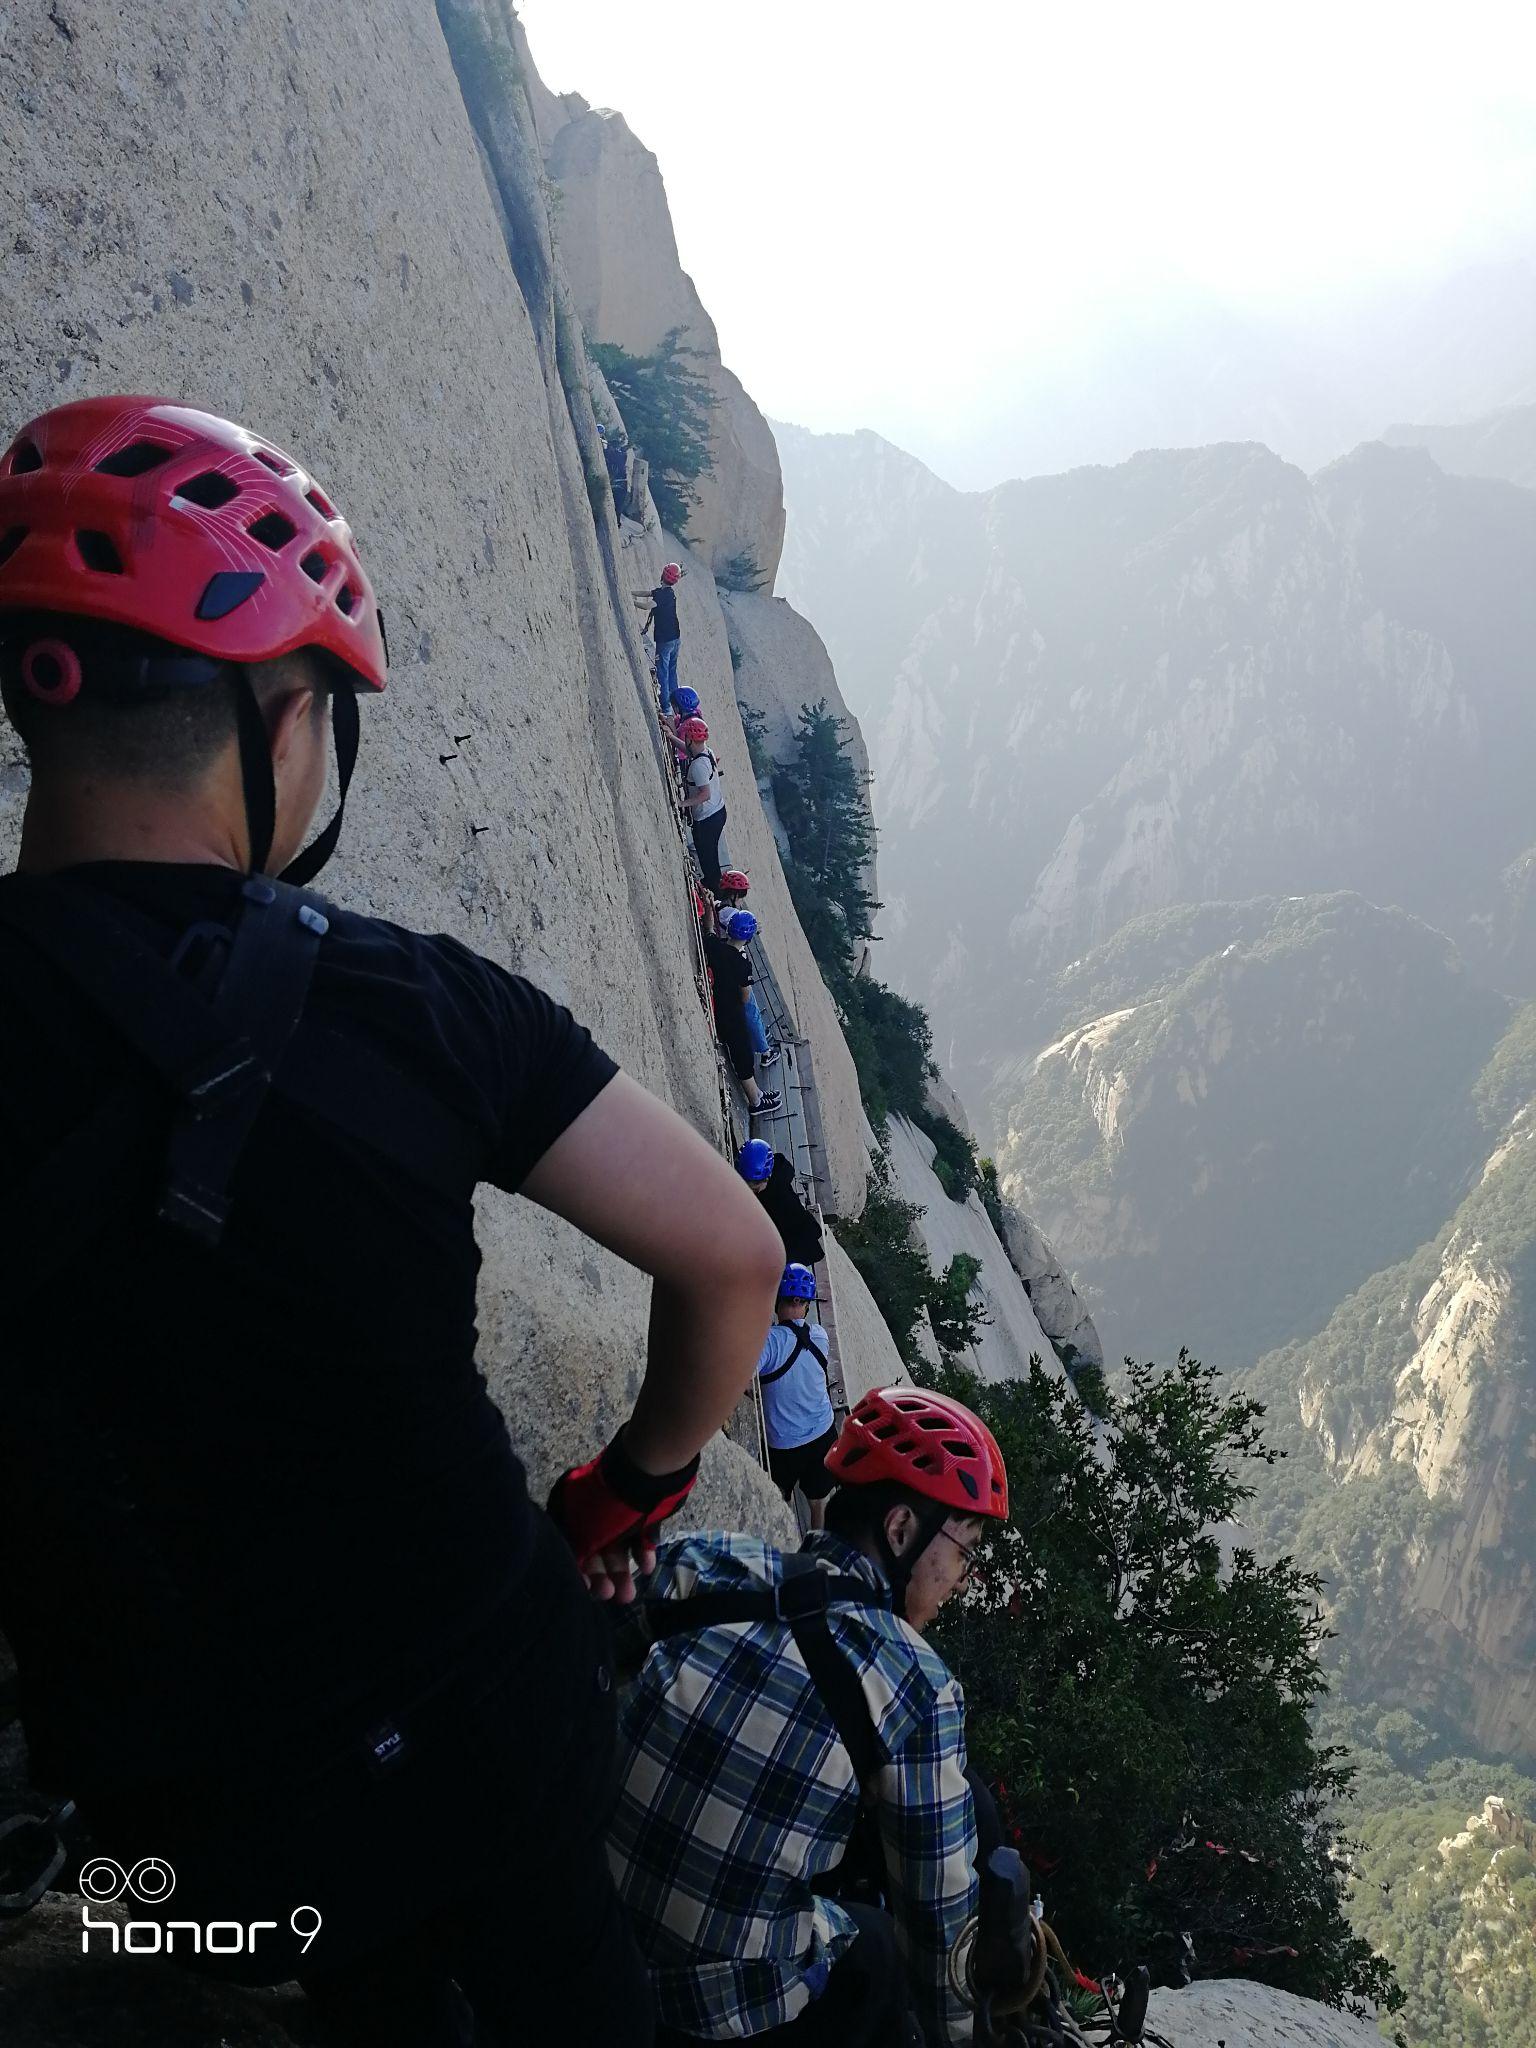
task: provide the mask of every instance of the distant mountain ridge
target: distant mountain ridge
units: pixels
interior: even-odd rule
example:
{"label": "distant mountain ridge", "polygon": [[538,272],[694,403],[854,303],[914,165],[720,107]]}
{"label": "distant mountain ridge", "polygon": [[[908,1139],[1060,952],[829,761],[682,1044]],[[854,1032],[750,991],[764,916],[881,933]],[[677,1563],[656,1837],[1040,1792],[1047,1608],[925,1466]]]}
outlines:
{"label": "distant mountain ridge", "polygon": [[1496,481],[1448,476],[1420,451],[1367,444],[1311,480],[1255,443],[1148,452],[1114,469],[1085,469],[966,496],[871,434],[824,438],[778,429],[790,512],[782,585],[817,617],[869,746],[881,843],[885,972],[931,1007],[938,1045],[975,1114],[999,1063],[1037,1045],[1018,1033],[1043,980],[1141,914],[1181,903],[1350,888],[1440,923],[1475,962],[1495,941],[1511,962],[1525,959],[1523,859],[1534,839],[1524,764],[1536,758],[1536,701],[1529,649],[1536,644],[1536,495]]}

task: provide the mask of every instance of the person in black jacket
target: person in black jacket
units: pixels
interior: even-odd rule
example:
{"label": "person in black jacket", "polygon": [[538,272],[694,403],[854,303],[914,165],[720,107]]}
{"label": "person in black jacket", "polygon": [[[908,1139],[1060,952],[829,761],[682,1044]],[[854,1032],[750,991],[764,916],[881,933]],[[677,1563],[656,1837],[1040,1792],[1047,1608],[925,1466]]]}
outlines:
{"label": "person in black jacket", "polygon": [[739,1150],[737,1170],[757,1195],[762,1207],[780,1233],[788,1263],[813,1267],[824,1258],[824,1242],[817,1222],[796,1193],[792,1165],[763,1139],[752,1139]]}
{"label": "person in black jacket", "polygon": [[681,631],[677,603],[677,587],[684,573],[680,565],[674,562],[663,566],[659,584],[651,590],[631,593],[635,602],[651,606],[645,623],[652,627],[655,649],[655,670],[662,715],[669,713],[676,688]]}

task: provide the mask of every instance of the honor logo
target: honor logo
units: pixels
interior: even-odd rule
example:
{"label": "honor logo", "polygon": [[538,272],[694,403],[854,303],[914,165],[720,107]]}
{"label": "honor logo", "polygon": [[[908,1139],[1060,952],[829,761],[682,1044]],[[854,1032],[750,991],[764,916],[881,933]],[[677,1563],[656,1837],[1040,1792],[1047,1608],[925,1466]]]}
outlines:
{"label": "honor logo", "polygon": [[[277,1922],[157,1920],[119,1922],[114,1919],[92,1919],[88,1905],[82,1908],[82,1953],[90,1953],[93,1934],[114,1954],[171,1954],[177,1951],[222,1956],[255,1953],[259,1934],[279,1931]],[[78,1882],[83,1898],[98,1905],[112,1903],[125,1893],[145,1905],[160,1907],[174,1894],[175,1872],[162,1858],[144,1857],[127,1871],[112,1858],[96,1857],[83,1867]],[[288,1926],[302,1944],[300,1954],[307,1954],[323,1923],[318,1908],[300,1905],[290,1914]]]}

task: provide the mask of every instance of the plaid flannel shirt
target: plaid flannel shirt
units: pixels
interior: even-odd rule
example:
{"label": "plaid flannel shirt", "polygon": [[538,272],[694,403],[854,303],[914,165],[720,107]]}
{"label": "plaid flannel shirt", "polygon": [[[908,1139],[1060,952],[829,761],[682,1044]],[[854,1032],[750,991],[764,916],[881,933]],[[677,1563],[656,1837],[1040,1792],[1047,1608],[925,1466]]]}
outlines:
{"label": "plaid flannel shirt", "polygon": [[[766,1622],[715,1627],[655,1643],[621,1712],[621,1790],[609,1837],[610,1861],[667,2025],[708,2040],[747,2038],[794,2019],[825,1985],[827,1973],[855,1938],[855,1922],[836,1902],[812,1895],[810,1881],[842,1861],[860,1808],[853,1767],[786,1626]],[[889,1762],[877,1775],[877,1814],[897,1935],[915,2005],[931,2043],[970,2043],[972,2017],[947,1986],[948,1953],[977,1903],[975,1814],[966,1774],[963,1693],[941,1658],[891,1609],[889,1583],[860,1552],[828,1533],[812,1533],[803,1547],[827,1571],[863,1578],[881,1606],[829,1608],[828,1622],[839,1648],[856,1666]],[[663,1545],[649,1598],[758,1588],[782,1581],[782,1553],[747,1535],[702,1535]]]}

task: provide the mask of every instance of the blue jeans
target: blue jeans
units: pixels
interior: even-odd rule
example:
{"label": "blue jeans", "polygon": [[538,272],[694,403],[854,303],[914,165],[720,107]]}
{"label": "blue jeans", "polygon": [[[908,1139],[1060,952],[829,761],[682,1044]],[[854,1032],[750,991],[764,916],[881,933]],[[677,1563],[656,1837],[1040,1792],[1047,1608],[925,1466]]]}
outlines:
{"label": "blue jeans", "polygon": [[659,642],[656,648],[656,672],[660,695],[661,710],[665,714],[671,711],[673,694],[677,686],[677,664],[680,641],[676,639]]}
{"label": "blue jeans", "polygon": [[769,1049],[767,1037],[755,996],[749,991],[744,1002],[744,1012],[749,1038],[758,1058],[765,1057]]}

